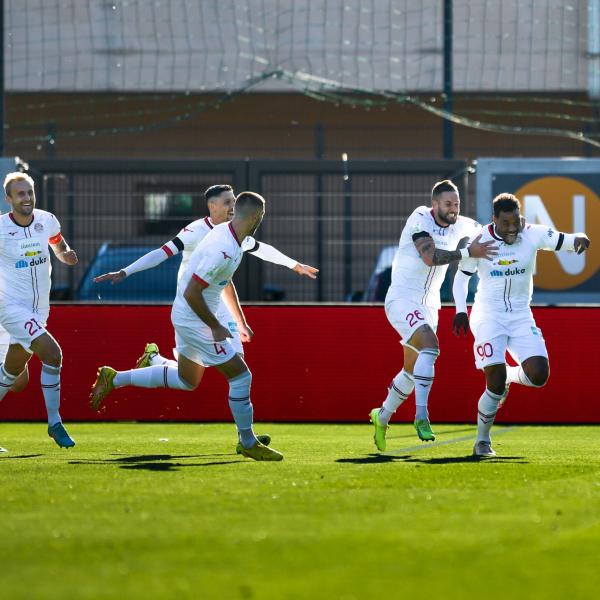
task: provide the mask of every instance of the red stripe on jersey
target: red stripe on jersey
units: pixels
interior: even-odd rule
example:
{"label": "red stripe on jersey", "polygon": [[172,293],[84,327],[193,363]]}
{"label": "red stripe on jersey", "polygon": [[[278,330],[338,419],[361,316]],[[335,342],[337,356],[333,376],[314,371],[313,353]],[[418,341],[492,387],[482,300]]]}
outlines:
{"label": "red stripe on jersey", "polygon": [[160,248],[170,257],[174,255],[174,254],[170,248],[166,245],[164,245]]}
{"label": "red stripe on jersey", "polygon": [[204,220],[207,226],[211,229],[213,229],[213,226],[208,217],[205,217]]}
{"label": "red stripe on jersey", "polygon": [[209,284],[197,275],[195,273],[192,275],[192,279],[196,280],[198,282],[205,288],[209,286]]}
{"label": "red stripe on jersey", "polygon": [[228,224],[228,226],[230,231],[232,235],[236,241],[239,247],[241,244],[233,227],[230,221]]}
{"label": "red stripe on jersey", "polygon": [[50,238],[49,237],[48,243],[51,245],[55,245],[59,243],[63,240],[61,232],[58,233],[58,234]]}
{"label": "red stripe on jersey", "polygon": [[488,226],[488,230],[491,236],[495,239],[499,241],[503,241],[504,240],[495,233],[493,224],[489,224]]}

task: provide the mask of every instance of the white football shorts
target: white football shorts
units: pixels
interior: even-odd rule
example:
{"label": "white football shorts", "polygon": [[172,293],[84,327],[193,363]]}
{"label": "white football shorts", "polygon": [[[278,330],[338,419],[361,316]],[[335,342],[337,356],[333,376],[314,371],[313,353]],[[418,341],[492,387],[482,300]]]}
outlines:
{"label": "white football shorts", "polygon": [[480,369],[493,364],[501,364],[506,362],[506,350],[520,364],[532,356],[541,356],[549,358],[541,329],[537,327],[531,312],[518,314],[504,313],[493,315],[482,315],[475,311],[471,311],[470,326],[475,339],[473,348],[476,367]]}
{"label": "white football shorts", "polygon": [[210,330],[197,321],[173,321],[175,332],[175,355],[182,355],[188,359],[200,365],[207,367],[222,364],[232,359],[237,353],[229,338],[223,341],[217,342],[212,339]]}
{"label": "white football shorts", "polygon": [[392,300],[385,304],[385,311],[387,319],[394,328],[399,334],[402,339],[403,344],[407,343],[418,328],[426,324],[430,326],[434,332],[437,330],[438,322],[438,309],[430,307],[400,298]]}
{"label": "white football shorts", "polygon": [[8,333],[10,337],[10,344],[19,344],[28,352],[32,353],[31,345],[35,339],[47,332],[46,327],[49,312],[49,308],[41,312],[33,311],[29,308],[25,306],[14,304],[6,304],[0,308],[0,323]]}

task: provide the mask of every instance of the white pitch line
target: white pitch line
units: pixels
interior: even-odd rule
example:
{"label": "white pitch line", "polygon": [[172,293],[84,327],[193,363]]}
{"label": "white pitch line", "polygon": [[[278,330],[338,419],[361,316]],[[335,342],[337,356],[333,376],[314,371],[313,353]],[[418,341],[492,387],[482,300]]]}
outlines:
{"label": "white pitch line", "polygon": [[[476,439],[476,436],[469,435],[448,440],[430,443],[422,443],[422,445],[403,448],[393,451],[380,453],[383,455],[395,456],[409,452],[413,452],[451,444]],[[494,436],[496,436],[513,431],[517,427],[506,427],[508,428],[498,429],[494,431]]]}

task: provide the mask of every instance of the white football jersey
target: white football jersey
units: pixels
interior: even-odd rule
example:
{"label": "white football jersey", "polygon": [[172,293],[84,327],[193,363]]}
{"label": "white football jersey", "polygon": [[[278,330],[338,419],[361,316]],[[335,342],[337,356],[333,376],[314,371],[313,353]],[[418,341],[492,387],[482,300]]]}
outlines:
{"label": "white football jersey", "polygon": [[544,225],[528,223],[512,245],[507,244],[496,234],[494,225],[490,224],[483,228],[481,242],[492,240],[498,244],[498,255],[491,260],[470,258],[461,261],[458,268],[469,273],[478,272],[480,278],[474,300],[473,310],[490,314],[501,312],[509,313],[529,310],[533,289],[533,278],[538,250],[556,251],[560,249],[569,250],[563,246],[564,234]]}
{"label": "white football jersey", "polygon": [[[183,243],[182,258],[177,278],[179,282],[185,271],[189,262],[191,255],[200,242],[205,238],[208,233],[216,227],[212,222],[209,217],[204,217],[189,224],[179,231],[176,237]],[[253,237],[247,236],[242,243],[242,251],[247,251],[253,249],[257,243]],[[171,247],[172,242],[162,246],[163,250],[170,256],[174,255],[176,249]]]}
{"label": "white football jersey", "polygon": [[43,311],[48,309],[51,283],[51,265],[49,244],[55,244],[61,241],[60,225],[54,214],[34,208],[32,222],[27,226],[22,226],[16,223],[11,213],[0,215],[0,300],[4,303],[14,303],[26,306],[33,311]]}
{"label": "white football jersey", "polygon": [[215,314],[220,311],[222,290],[231,280],[240,263],[243,256],[243,250],[230,222],[215,226],[212,230],[196,247],[187,261],[187,265],[178,283],[177,292],[173,307],[173,318],[179,320],[202,322],[189,305],[183,295],[191,279],[194,278],[206,285],[203,294],[205,300],[210,310]]}
{"label": "white football jersey", "polygon": [[426,232],[433,238],[436,248],[451,251],[456,250],[458,243],[462,238],[475,236],[479,233],[481,226],[475,221],[466,217],[458,216],[456,223],[445,227],[438,225],[434,219],[432,209],[425,206],[419,206],[409,217],[401,234],[398,250],[393,261],[392,270],[391,284],[386,296],[386,303],[399,299],[403,299],[437,309],[441,307],[440,290],[449,265],[434,266],[428,267],[420,257],[413,240],[413,235],[422,232]]}

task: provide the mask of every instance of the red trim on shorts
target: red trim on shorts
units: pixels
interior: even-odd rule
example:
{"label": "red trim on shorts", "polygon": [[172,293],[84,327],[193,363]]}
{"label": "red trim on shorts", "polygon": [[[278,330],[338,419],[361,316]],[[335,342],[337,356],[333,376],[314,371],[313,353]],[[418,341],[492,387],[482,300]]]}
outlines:
{"label": "red trim on shorts", "polygon": [[207,226],[211,229],[215,228],[214,227],[207,216],[206,218],[205,216],[204,220]]}
{"label": "red trim on shorts", "polygon": [[55,245],[59,243],[63,240],[61,232],[58,233],[58,234],[50,238],[49,237],[48,243],[51,245]]}
{"label": "red trim on shorts", "polygon": [[228,224],[228,226],[230,231],[232,235],[236,241],[239,247],[241,244],[233,227],[230,221]]}
{"label": "red trim on shorts", "polygon": [[174,255],[174,254],[171,250],[167,245],[164,245],[160,248],[170,257]]}
{"label": "red trim on shorts", "polygon": [[197,275],[197,274],[194,273],[192,276],[192,280],[193,279],[200,283],[205,288],[209,286],[210,284],[208,283]]}

